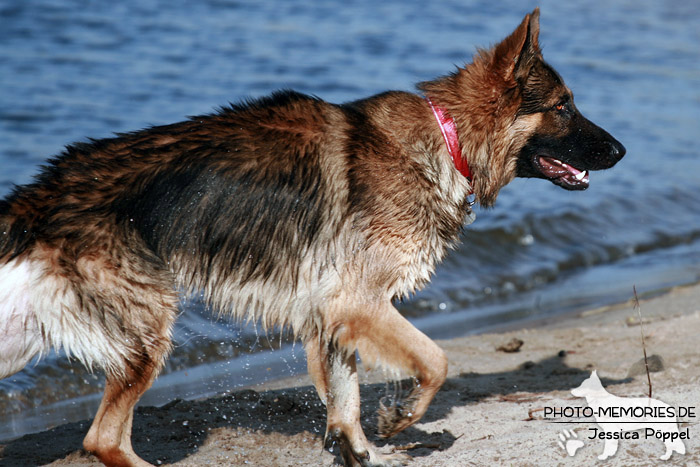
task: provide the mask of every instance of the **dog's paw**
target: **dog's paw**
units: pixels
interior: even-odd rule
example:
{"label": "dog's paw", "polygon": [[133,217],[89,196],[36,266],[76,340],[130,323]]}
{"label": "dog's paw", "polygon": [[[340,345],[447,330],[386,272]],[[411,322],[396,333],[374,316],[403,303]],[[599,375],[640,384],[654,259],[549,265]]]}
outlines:
{"label": "dog's paw", "polygon": [[379,401],[379,408],[377,411],[377,428],[379,436],[384,437],[390,437],[396,432],[396,428],[405,417],[400,403],[392,400],[387,403],[388,399],[389,398],[385,397]]}
{"label": "dog's paw", "polygon": [[413,391],[408,397],[402,400],[398,400],[391,396],[386,396],[380,399],[377,414],[378,418],[377,423],[377,428],[379,436],[383,438],[387,438],[396,434],[412,424],[418,417],[415,416],[414,409],[417,398],[417,392]]}
{"label": "dog's paw", "polygon": [[576,454],[577,450],[581,448],[584,444],[584,442],[578,439],[576,432],[573,430],[570,431],[565,429],[559,435],[559,439],[558,444],[561,449],[566,451],[568,455],[572,457]]}
{"label": "dog's paw", "polygon": [[[324,444],[324,448],[335,455],[335,446],[338,445],[339,449],[338,453],[342,459],[345,466],[378,467],[397,467],[405,465],[412,459],[409,455],[403,453],[383,454],[378,453],[373,445],[367,441],[362,437],[363,442],[356,437],[350,436],[339,428],[329,429]],[[356,444],[351,443],[351,439],[355,440]]]}

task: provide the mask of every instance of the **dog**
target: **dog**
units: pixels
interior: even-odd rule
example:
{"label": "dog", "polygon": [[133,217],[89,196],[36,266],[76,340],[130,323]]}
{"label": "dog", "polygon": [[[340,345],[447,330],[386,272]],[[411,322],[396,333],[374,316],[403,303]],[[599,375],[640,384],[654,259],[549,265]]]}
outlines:
{"label": "dog", "polygon": [[586,399],[587,404],[592,410],[600,429],[595,429],[592,438],[598,437],[604,440],[604,446],[603,453],[598,456],[598,460],[604,460],[614,455],[617,451],[619,439],[639,439],[639,433],[628,433],[642,430],[645,438],[658,438],[663,440],[666,451],[659,459],[668,460],[674,452],[685,455],[686,449],[682,440],[685,434],[679,431],[675,416],[669,417],[673,411],[673,407],[661,401],[647,397],[631,398],[618,397],[606,391],[595,370],[590,376],[578,387],[571,390],[572,395]]}
{"label": "dog", "polygon": [[106,372],[104,397],[82,445],[107,465],[145,465],[132,449],[130,438],[134,405],[153,382],[171,348],[171,331],[178,312],[178,293],[201,293],[210,307],[234,318],[252,318],[267,327],[286,326],[304,343],[310,376],[327,408],[327,439],[339,443],[342,458],[347,465],[397,465],[406,459],[378,454],[361,429],[356,351],[367,365],[382,366],[417,383],[404,401],[380,411],[380,436],[391,436],[418,422],[447,376],[445,352],[398,313],[391,302],[425,286],[438,263],[455,243],[466,219],[471,216],[470,200],[492,207],[501,188],[517,176],[547,179],[570,191],[589,187],[589,171],[611,168],[626,152],[617,140],[581,115],[560,75],[543,59],[538,43],[539,12],[536,8],[508,37],[491,49],[478,52],[471,63],[450,74],[418,85],[421,94],[390,92],[339,105],[287,90],[181,122],[69,146],[47,164],[32,184],[18,187],[0,204],[0,377],[11,375],[50,348],[60,349],[89,368]]}

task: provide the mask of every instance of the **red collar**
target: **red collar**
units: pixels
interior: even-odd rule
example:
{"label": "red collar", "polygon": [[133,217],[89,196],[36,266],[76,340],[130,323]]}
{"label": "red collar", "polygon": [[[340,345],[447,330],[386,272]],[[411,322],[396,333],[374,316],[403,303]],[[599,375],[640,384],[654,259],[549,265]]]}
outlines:
{"label": "red collar", "polygon": [[430,99],[426,99],[431,108],[439,126],[446,144],[449,153],[457,170],[471,183],[472,179],[471,171],[468,162],[463,156],[457,133],[455,122],[447,113],[446,109],[438,105],[434,105]]}

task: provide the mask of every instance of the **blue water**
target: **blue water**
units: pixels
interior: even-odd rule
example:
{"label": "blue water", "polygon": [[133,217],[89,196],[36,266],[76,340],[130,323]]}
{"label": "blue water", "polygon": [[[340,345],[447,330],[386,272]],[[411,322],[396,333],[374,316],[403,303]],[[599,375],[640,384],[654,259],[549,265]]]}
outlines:
{"label": "blue water", "polygon": [[[441,75],[470,59],[477,46],[489,46],[510,33],[536,4],[531,1],[456,1],[424,2],[405,0],[324,2],[200,0],[196,2],[123,0],[116,2],[49,0],[7,0],[0,5],[0,196],[28,181],[47,157],[57,154],[68,143],[180,120],[189,115],[205,113],[228,102],[265,95],[279,88],[293,88],[338,103],[390,89],[412,90],[414,83]],[[573,89],[579,109],[625,144],[629,154],[612,170],[591,175],[591,188],[585,192],[567,192],[541,180],[517,180],[503,190],[494,210],[477,212],[477,221],[465,231],[463,246],[440,267],[431,287],[398,307],[428,333],[435,336],[466,334],[519,320],[553,315],[630,298],[633,284],[642,293],[700,280],[700,57],[700,3],[674,0],[560,2],[542,0],[541,41],[545,56]],[[272,346],[254,330],[219,321],[212,324],[196,306],[186,306],[176,329],[177,348],[167,369],[171,388],[186,379],[177,370],[205,371],[202,380],[219,381],[224,373],[242,376],[231,385],[258,381],[257,369],[247,370],[251,350]],[[34,415],[47,424],[92,414],[54,408],[48,418],[48,405],[66,406],[99,390],[100,377],[87,374],[58,355],[51,357],[0,383],[0,413],[5,413],[3,438],[31,429],[17,421]],[[167,397],[191,397],[227,387],[204,385],[205,389],[173,389]],[[292,354],[289,373],[303,367],[303,357]]]}

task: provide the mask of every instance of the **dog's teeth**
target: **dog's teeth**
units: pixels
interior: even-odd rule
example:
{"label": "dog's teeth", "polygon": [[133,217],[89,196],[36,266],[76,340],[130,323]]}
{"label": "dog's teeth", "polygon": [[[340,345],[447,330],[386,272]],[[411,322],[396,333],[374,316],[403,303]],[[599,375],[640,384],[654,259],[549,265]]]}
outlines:
{"label": "dog's teeth", "polygon": [[575,175],[576,180],[580,181],[584,179],[587,174],[587,172],[585,171],[581,172],[579,172],[579,173]]}

